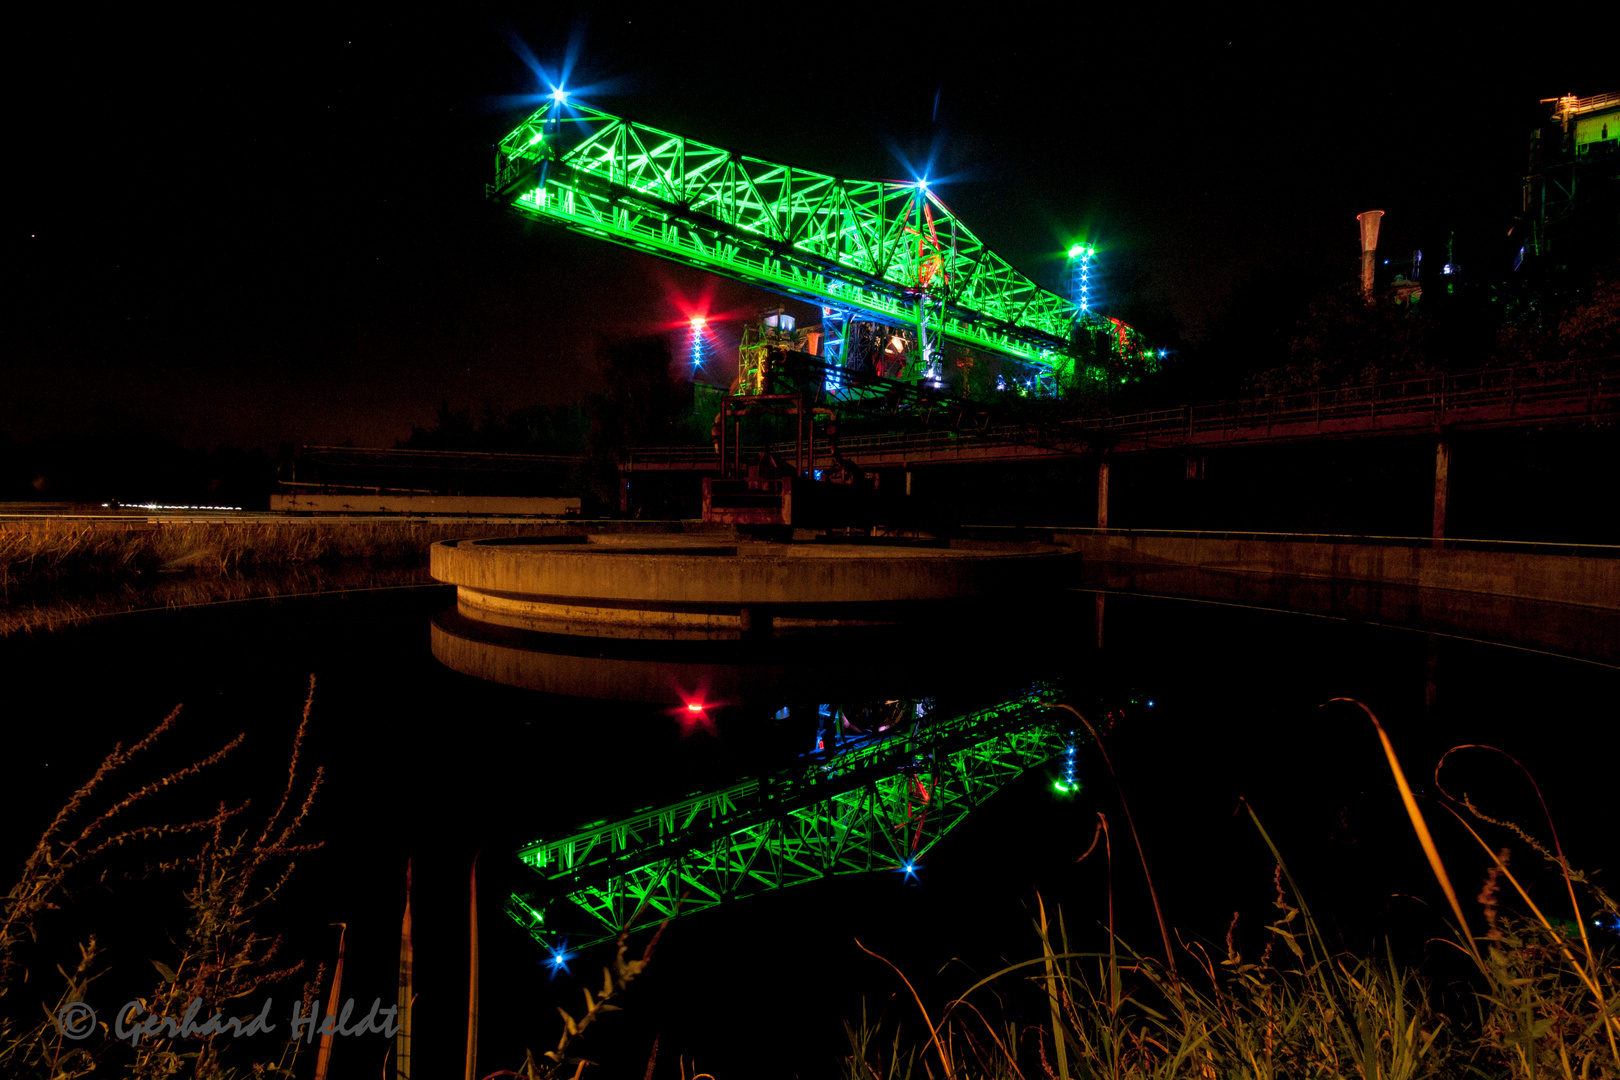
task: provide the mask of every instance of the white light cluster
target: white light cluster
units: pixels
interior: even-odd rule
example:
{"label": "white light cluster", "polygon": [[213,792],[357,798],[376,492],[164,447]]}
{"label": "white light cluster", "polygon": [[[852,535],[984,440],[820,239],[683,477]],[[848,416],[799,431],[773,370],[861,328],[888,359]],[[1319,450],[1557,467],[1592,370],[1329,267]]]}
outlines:
{"label": "white light cluster", "polygon": [[[206,511],[241,511],[243,507],[225,506],[208,506],[157,504],[137,504],[119,503],[118,508],[149,510]],[[99,504],[104,508],[113,508],[111,503]]]}

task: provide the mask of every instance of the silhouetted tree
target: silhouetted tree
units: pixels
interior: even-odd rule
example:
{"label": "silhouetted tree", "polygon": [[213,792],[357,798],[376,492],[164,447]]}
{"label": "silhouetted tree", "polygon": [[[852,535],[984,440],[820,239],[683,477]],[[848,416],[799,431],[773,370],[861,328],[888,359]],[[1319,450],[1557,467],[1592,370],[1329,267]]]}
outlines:
{"label": "silhouetted tree", "polygon": [[1612,265],[1595,272],[1591,284],[1577,300],[1566,308],[1557,324],[1557,333],[1560,344],[1572,358],[1606,357],[1620,355],[1620,266]]}
{"label": "silhouetted tree", "polygon": [[1397,304],[1389,293],[1377,293],[1368,301],[1355,284],[1346,283],[1316,296],[1289,343],[1289,365],[1263,372],[1254,379],[1256,387],[1269,392],[1370,382],[1383,377],[1428,371],[1427,327],[1419,311],[1408,304]]}
{"label": "silhouetted tree", "polygon": [[678,378],[673,371],[668,340],[660,335],[608,342],[603,349],[603,365],[607,388],[590,402],[591,428],[588,445],[592,457],[617,459],[618,453],[627,446],[643,444],[667,444],[682,441],[693,407],[693,390],[691,382]]}
{"label": "silhouetted tree", "polygon": [[427,428],[413,426],[411,436],[398,445],[407,449],[470,451],[475,450],[503,453],[584,454],[590,419],[584,405],[532,406],[501,416],[490,402],[486,404],[478,421],[474,423],[471,410],[456,410],[443,401],[436,412],[434,425]]}

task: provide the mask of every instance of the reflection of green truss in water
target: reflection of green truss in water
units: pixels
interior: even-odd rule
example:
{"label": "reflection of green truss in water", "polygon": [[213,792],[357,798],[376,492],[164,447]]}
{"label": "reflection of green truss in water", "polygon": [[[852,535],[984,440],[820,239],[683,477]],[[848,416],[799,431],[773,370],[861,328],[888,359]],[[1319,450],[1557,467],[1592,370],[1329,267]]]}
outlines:
{"label": "reflection of green truss in water", "polygon": [[527,845],[519,856],[542,880],[510,897],[508,913],[543,945],[557,949],[562,938],[579,947],[614,938],[644,904],[642,922],[704,910],[767,891],[838,875],[880,870],[905,871],[971,811],[1016,777],[1074,745],[1042,693],[1033,693],[945,721],[925,721],[914,729],[866,738],[850,748],[807,756],[793,768],[612,821],[596,823],[566,838]]}

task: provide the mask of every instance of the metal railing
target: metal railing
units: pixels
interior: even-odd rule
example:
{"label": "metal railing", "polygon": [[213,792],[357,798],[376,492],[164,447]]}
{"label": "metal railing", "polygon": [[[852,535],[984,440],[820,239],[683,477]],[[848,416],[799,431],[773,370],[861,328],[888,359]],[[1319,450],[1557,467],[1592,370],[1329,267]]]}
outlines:
{"label": "metal railing", "polygon": [[[1192,438],[1213,433],[1232,433],[1235,437],[1258,430],[1366,421],[1368,427],[1400,427],[1400,422],[1445,425],[1494,408],[1511,420],[1521,409],[1543,415],[1548,404],[1579,405],[1567,413],[1588,414],[1613,409],[1620,400],[1620,357],[1589,359],[1400,378],[1335,389],[1301,391],[1113,416],[1086,417],[1039,426],[1009,423],[971,431],[944,430],[840,437],[837,448],[843,454],[918,453],[1018,445],[1055,449],[1157,436]],[[717,459],[708,447],[638,447],[627,450],[623,463],[700,464]],[[745,453],[789,448],[791,443],[743,449]]]}

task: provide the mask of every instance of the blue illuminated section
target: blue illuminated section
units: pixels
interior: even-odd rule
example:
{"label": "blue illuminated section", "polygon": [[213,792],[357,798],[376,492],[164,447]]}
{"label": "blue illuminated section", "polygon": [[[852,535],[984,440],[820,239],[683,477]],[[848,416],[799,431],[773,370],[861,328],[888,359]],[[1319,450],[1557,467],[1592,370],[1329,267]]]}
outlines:
{"label": "blue illuminated section", "polygon": [[702,316],[695,316],[690,319],[691,335],[691,351],[692,373],[694,377],[702,370],[702,365],[707,356],[707,332],[706,318]]}
{"label": "blue illuminated section", "polygon": [[1076,243],[1067,251],[1071,266],[1071,299],[1078,309],[1080,316],[1089,315],[1091,300],[1090,263],[1095,254],[1095,246],[1088,244]]}
{"label": "blue illuminated section", "polygon": [[845,344],[848,326],[849,312],[823,305],[821,326],[822,334],[822,358],[828,370],[823,388],[828,391],[837,391],[843,387],[841,372],[845,362]]}

